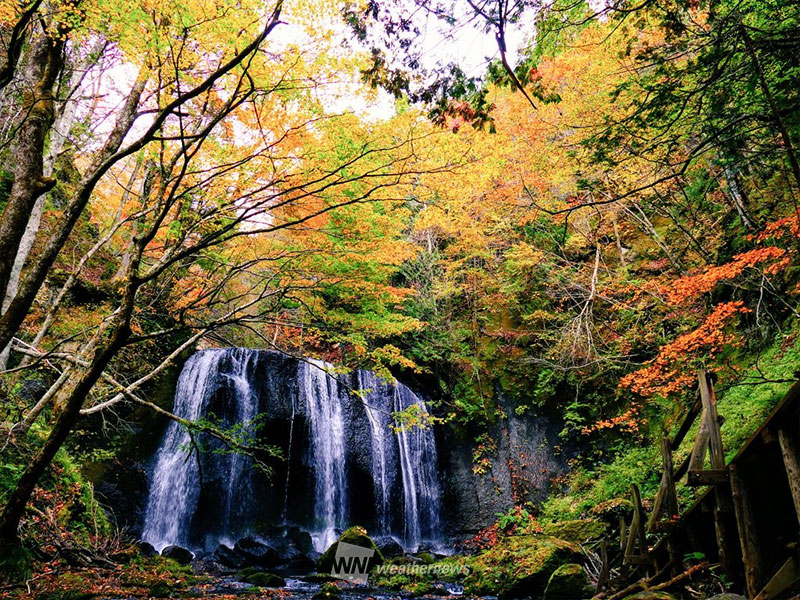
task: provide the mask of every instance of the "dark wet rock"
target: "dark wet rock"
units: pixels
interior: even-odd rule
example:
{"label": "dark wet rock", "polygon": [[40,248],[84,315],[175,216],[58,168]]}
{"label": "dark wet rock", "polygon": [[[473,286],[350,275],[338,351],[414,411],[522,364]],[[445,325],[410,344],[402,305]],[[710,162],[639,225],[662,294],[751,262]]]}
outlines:
{"label": "dark wet rock", "polygon": [[288,561],[287,567],[293,571],[306,572],[311,572],[315,570],[319,553],[312,553],[312,555],[300,553]]}
{"label": "dark wet rock", "polygon": [[224,544],[220,544],[212,555],[212,559],[224,566],[234,569],[240,569],[245,566],[246,560],[243,556]]}
{"label": "dark wet rock", "polygon": [[[489,434],[496,442],[497,450],[485,475],[477,476],[473,470],[473,456],[476,445],[474,436],[458,434],[448,429],[443,429],[438,445],[441,464],[442,506],[447,508],[441,512],[446,534],[458,538],[468,538],[496,521],[496,513],[507,511],[516,504],[511,490],[522,490],[522,498],[516,499],[538,504],[547,498],[554,477],[565,472],[572,449],[558,437],[562,426],[559,416],[543,412],[518,415],[500,393],[499,398],[507,416],[500,424],[490,426]],[[516,465],[513,473],[508,465]]]}
{"label": "dark wet rock", "polygon": [[234,551],[245,559],[247,564],[255,566],[271,567],[280,563],[280,556],[278,552],[274,547],[262,542],[251,536],[248,536],[237,541],[234,547]]}
{"label": "dark wet rock", "polygon": [[552,573],[546,588],[544,596],[546,600],[569,600],[579,598],[588,598],[594,595],[594,590],[590,584],[588,577],[584,569],[581,565],[572,563],[562,565]]}
{"label": "dark wet rock", "polygon": [[391,558],[401,556],[405,553],[403,548],[396,539],[390,536],[382,536],[384,537],[375,538],[375,543],[382,555],[386,558]]}
{"label": "dark wet rock", "polygon": [[310,533],[302,530],[298,527],[291,527],[287,530],[286,537],[301,553],[307,554],[313,550],[313,541]]}
{"label": "dark wet rock", "polygon": [[193,553],[182,547],[175,545],[171,545],[164,548],[161,553],[161,556],[174,560],[182,565],[187,565],[191,563],[194,557]]}
{"label": "dark wet rock", "polygon": [[154,556],[158,553],[154,547],[150,543],[141,541],[137,544],[139,554],[145,558],[149,558]]}

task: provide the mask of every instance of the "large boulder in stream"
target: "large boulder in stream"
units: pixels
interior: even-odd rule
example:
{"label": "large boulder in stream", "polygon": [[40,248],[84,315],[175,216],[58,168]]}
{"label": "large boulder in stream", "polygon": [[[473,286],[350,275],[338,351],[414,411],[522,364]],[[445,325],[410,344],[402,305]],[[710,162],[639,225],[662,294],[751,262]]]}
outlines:
{"label": "large boulder in stream", "polygon": [[368,570],[370,570],[375,566],[380,565],[384,563],[384,558],[380,550],[372,539],[368,535],[366,529],[357,525],[346,530],[322,555],[318,561],[317,565],[320,572],[325,573],[331,572],[333,568],[337,550],[340,543],[345,543],[373,550],[374,552],[368,564]]}
{"label": "large boulder in stream", "polygon": [[226,567],[234,569],[240,569],[244,567],[246,563],[246,559],[241,555],[229,547],[223,544],[220,544],[212,555],[212,559],[216,562]]}
{"label": "large boulder in stream", "polygon": [[270,567],[275,566],[281,562],[280,554],[275,548],[259,540],[252,536],[248,536],[237,541],[234,547],[234,551],[245,559],[248,565],[266,567]]}
{"label": "large boulder in stream", "polygon": [[310,554],[313,550],[313,540],[311,535],[309,532],[302,530],[298,527],[295,526],[288,528],[286,535],[287,539],[301,552],[305,554]]}
{"label": "large boulder in stream", "polygon": [[182,565],[187,565],[191,563],[194,557],[192,552],[182,547],[175,545],[171,545],[164,548],[161,553],[161,556],[174,560]]}
{"label": "large boulder in stream", "polygon": [[404,555],[404,549],[394,537],[390,536],[383,536],[375,539],[375,543],[384,558],[392,558]]}
{"label": "large boulder in stream", "polygon": [[475,557],[471,563],[471,571],[464,581],[465,591],[470,594],[479,595],[496,595],[501,598],[542,597],[553,573],[562,565],[579,562],[582,556],[580,549],[577,545],[557,538],[533,535],[504,537],[492,548]]}

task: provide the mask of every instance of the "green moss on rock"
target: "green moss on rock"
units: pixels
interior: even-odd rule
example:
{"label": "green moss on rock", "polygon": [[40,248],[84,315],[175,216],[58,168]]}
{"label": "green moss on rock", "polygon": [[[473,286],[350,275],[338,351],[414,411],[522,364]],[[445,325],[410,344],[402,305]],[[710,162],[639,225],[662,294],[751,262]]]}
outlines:
{"label": "green moss on rock", "polygon": [[581,565],[572,563],[562,565],[552,573],[545,591],[545,600],[555,600],[589,598],[594,595],[594,590],[590,584],[588,577],[584,569]]}
{"label": "green moss on rock", "polygon": [[589,519],[575,520],[557,522],[544,525],[544,534],[567,541],[577,543],[584,543],[588,541],[597,539],[603,536],[607,530],[607,526],[604,522]]}
{"label": "green moss on rock", "polygon": [[502,598],[514,597],[541,596],[545,590],[552,574],[562,565],[575,562],[581,555],[580,549],[574,544],[557,538],[528,535],[526,536],[512,536],[501,540],[495,547],[488,550],[474,559],[471,572],[464,580],[465,591],[471,594],[482,595],[497,595]]}
{"label": "green moss on rock", "polygon": [[[250,571],[246,569],[237,573],[237,577],[246,583],[260,587],[284,587],[286,584],[285,580],[281,577],[273,573],[256,571]],[[243,571],[249,571],[242,576]]]}

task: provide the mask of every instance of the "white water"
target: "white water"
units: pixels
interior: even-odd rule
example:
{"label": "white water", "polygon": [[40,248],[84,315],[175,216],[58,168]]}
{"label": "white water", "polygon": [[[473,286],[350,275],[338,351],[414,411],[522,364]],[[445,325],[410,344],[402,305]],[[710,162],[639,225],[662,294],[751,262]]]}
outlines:
{"label": "white water", "polygon": [[389,464],[392,458],[387,455],[392,446],[390,436],[390,426],[391,418],[388,412],[377,407],[371,403],[371,399],[378,394],[373,391],[380,385],[375,374],[364,371],[358,371],[357,376],[360,391],[369,391],[362,397],[371,430],[372,454],[372,475],[380,535],[390,535],[390,483]]}
{"label": "white water", "polygon": [[332,366],[320,361],[312,360],[302,366],[303,372],[302,378],[304,398],[307,406],[311,432],[311,458],[315,473],[314,506],[316,521],[316,530],[312,535],[315,549],[319,552],[324,552],[338,537],[336,530],[346,526],[347,490],[345,470],[346,464],[344,434],[344,423],[338,381],[325,371]]}
{"label": "white water", "polygon": [[[200,471],[190,435],[179,423],[171,421],[157,455],[145,513],[142,539],[160,551],[169,544],[188,546],[188,529],[197,504],[200,485]],[[256,405],[246,377],[246,371],[249,360],[248,353],[230,353],[225,350],[210,350],[193,355],[187,362],[179,378],[176,391],[173,412],[180,418],[193,421],[203,416],[220,370],[220,362],[230,356],[235,367],[230,375],[241,400],[237,403],[237,420],[242,423],[255,417]],[[237,455],[228,455],[229,474],[227,478],[228,482],[243,482],[242,472],[244,457]],[[224,491],[226,508],[224,518],[227,526],[236,501],[237,487],[232,485]]]}
{"label": "white water", "polygon": [[[263,409],[268,413],[291,394],[291,418],[288,442],[304,432],[294,430],[295,413],[305,416],[307,426],[305,456],[314,478],[308,504],[314,508],[306,523],[317,551],[323,551],[337,539],[338,531],[359,522],[348,523],[349,495],[355,493],[348,480],[346,439],[360,439],[344,417],[363,404],[369,428],[370,448],[348,449],[369,454],[375,502],[374,513],[377,535],[392,535],[410,552],[424,543],[436,544],[441,538],[440,511],[441,499],[434,434],[430,428],[392,429],[397,426],[391,414],[417,404],[425,411],[425,402],[404,385],[389,385],[370,372],[360,370],[355,376],[357,388],[368,391],[362,397],[350,396],[338,378],[325,371],[332,367],[320,361],[298,362],[287,371],[275,372],[270,397],[259,397],[265,388],[254,379],[260,359],[267,353],[237,348],[200,351],[188,360],[178,380],[173,412],[188,421],[208,416],[209,404],[229,414],[225,426],[252,422]],[[285,525],[289,502],[302,506],[304,498],[289,498],[290,477],[298,477],[287,467],[286,481],[272,491],[254,486],[251,458],[234,454],[204,454],[200,462],[189,435],[179,423],[170,422],[155,458],[141,538],[160,550],[172,543],[190,548],[200,535],[208,551],[220,542],[232,545],[243,533],[243,524],[273,520]],[[199,505],[201,474],[207,488],[209,480],[220,497],[213,515],[204,514]],[[271,493],[281,495],[276,516],[255,513],[259,498]],[[221,398],[233,402],[233,406],[219,406]],[[189,530],[194,530],[194,540],[189,539]]]}
{"label": "white water", "polygon": [[[436,544],[441,538],[440,508],[441,494],[436,468],[437,456],[433,431],[428,427],[403,427],[393,418],[392,413],[403,411],[414,405],[418,405],[423,413],[428,412],[425,402],[407,387],[399,383],[392,385],[381,380],[373,373],[361,370],[358,374],[359,390],[368,390],[363,399],[370,425],[372,442],[372,476],[380,534],[401,533],[395,537],[408,551],[416,551],[423,542]],[[399,463],[403,494],[403,507],[402,532],[396,531],[391,522],[392,484],[392,465]]]}
{"label": "white water", "polygon": [[[434,435],[430,427],[417,426],[413,427],[400,426],[396,434],[399,444],[404,500],[404,517],[405,548],[412,551],[417,550],[422,542],[436,543],[441,537],[440,509],[441,495],[436,469],[437,457]],[[405,410],[414,404],[419,405],[423,412],[427,411],[425,403],[405,386],[399,384],[393,388],[393,406],[396,413]]]}

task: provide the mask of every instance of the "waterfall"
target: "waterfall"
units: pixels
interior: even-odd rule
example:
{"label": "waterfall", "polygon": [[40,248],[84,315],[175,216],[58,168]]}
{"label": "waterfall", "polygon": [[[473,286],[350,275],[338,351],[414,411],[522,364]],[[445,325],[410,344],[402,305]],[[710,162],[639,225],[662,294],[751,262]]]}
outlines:
{"label": "waterfall", "polygon": [[[316,551],[325,551],[337,538],[339,531],[354,524],[369,525],[372,535],[393,536],[409,551],[441,541],[440,510],[441,499],[434,434],[432,428],[400,428],[392,415],[415,404],[426,412],[425,401],[401,383],[389,384],[370,371],[358,371],[352,375],[334,375],[330,364],[315,360],[302,361],[270,351],[231,348],[199,351],[186,362],[178,381],[172,412],[185,420],[210,419],[224,428],[237,427],[237,434],[251,434],[258,443],[279,444],[286,460],[279,462],[283,478],[278,485],[257,474],[249,457],[229,452],[219,440],[198,433],[193,441],[183,425],[170,421],[153,461],[141,538],[160,550],[172,543],[196,550],[213,551],[219,542],[232,546],[240,536],[264,534],[292,525],[310,532]],[[371,483],[374,504],[356,487]],[[262,425],[258,430],[250,429],[257,420]]]}
{"label": "waterfall", "polygon": [[317,522],[316,531],[313,535],[316,551],[323,551],[337,539],[337,529],[345,526],[347,495],[345,472],[346,463],[344,437],[344,424],[338,380],[326,372],[331,366],[321,361],[311,360],[304,365],[302,371],[304,400],[307,406],[311,432],[311,457],[315,476],[314,499],[314,509]]}
{"label": "waterfall", "polygon": [[374,403],[378,395],[374,391],[381,386],[374,374],[361,370],[357,374],[358,387],[361,392],[371,431],[372,459],[372,475],[374,492],[376,500],[377,521],[380,535],[390,535],[390,496],[391,492],[389,466],[392,457],[388,455],[392,448],[391,439],[387,439],[391,434],[391,418],[388,411],[380,408]]}
{"label": "waterfall", "polygon": [[[156,457],[144,519],[142,538],[159,550],[170,544],[189,545],[188,534],[190,523],[197,507],[201,481],[200,458],[189,434],[181,424],[171,421]],[[205,416],[207,406],[220,382],[220,376],[230,379],[237,400],[233,422],[249,423],[256,417],[257,405],[246,374],[251,354],[245,351],[207,350],[196,354],[188,360],[179,378],[175,396],[173,412],[178,417],[192,421]],[[215,470],[224,472],[228,484],[222,491],[222,529],[227,530],[241,515],[246,501],[252,493],[250,479],[246,472],[250,459],[238,454],[214,456]],[[222,362],[232,362],[230,369],[226,369]]]}
{"label": "waterfall", "polygon": [[[396,435],[398,440],[403,487],[404,505],[404,534],[405,547],[413,551],[419,548],[421,541],[436,542],[441,538],[440,510],[441,494],[436,468],[437,456],[434,436],[430,427],[409,427],[396,424]],[[417,404],[423,412],[428,412],[424,402],[405,386],[399,383],[393,390],[393,408],[397,413]]]}
{"label": "waterfall", "polygon": [[[393,534],[407,550],[417,550],[422,542],[437,543],[441,538],[440,508],[441,494],[437,470],[437,456],[434,436],[431,427],[403,427],[393,418],[392,413],[405,410],[416,404],[422,412],[427,412],[425,401],[401,383],[389,384],[381,380],[373,372],[359,371],[357,377],[358,386],[371,429],[372,449],[372,476],[379,530],[382,535]],[[399,465],[402,488],[402,525],[396,528],[391,521],[392,486],[396,471],[395,465]]]}

